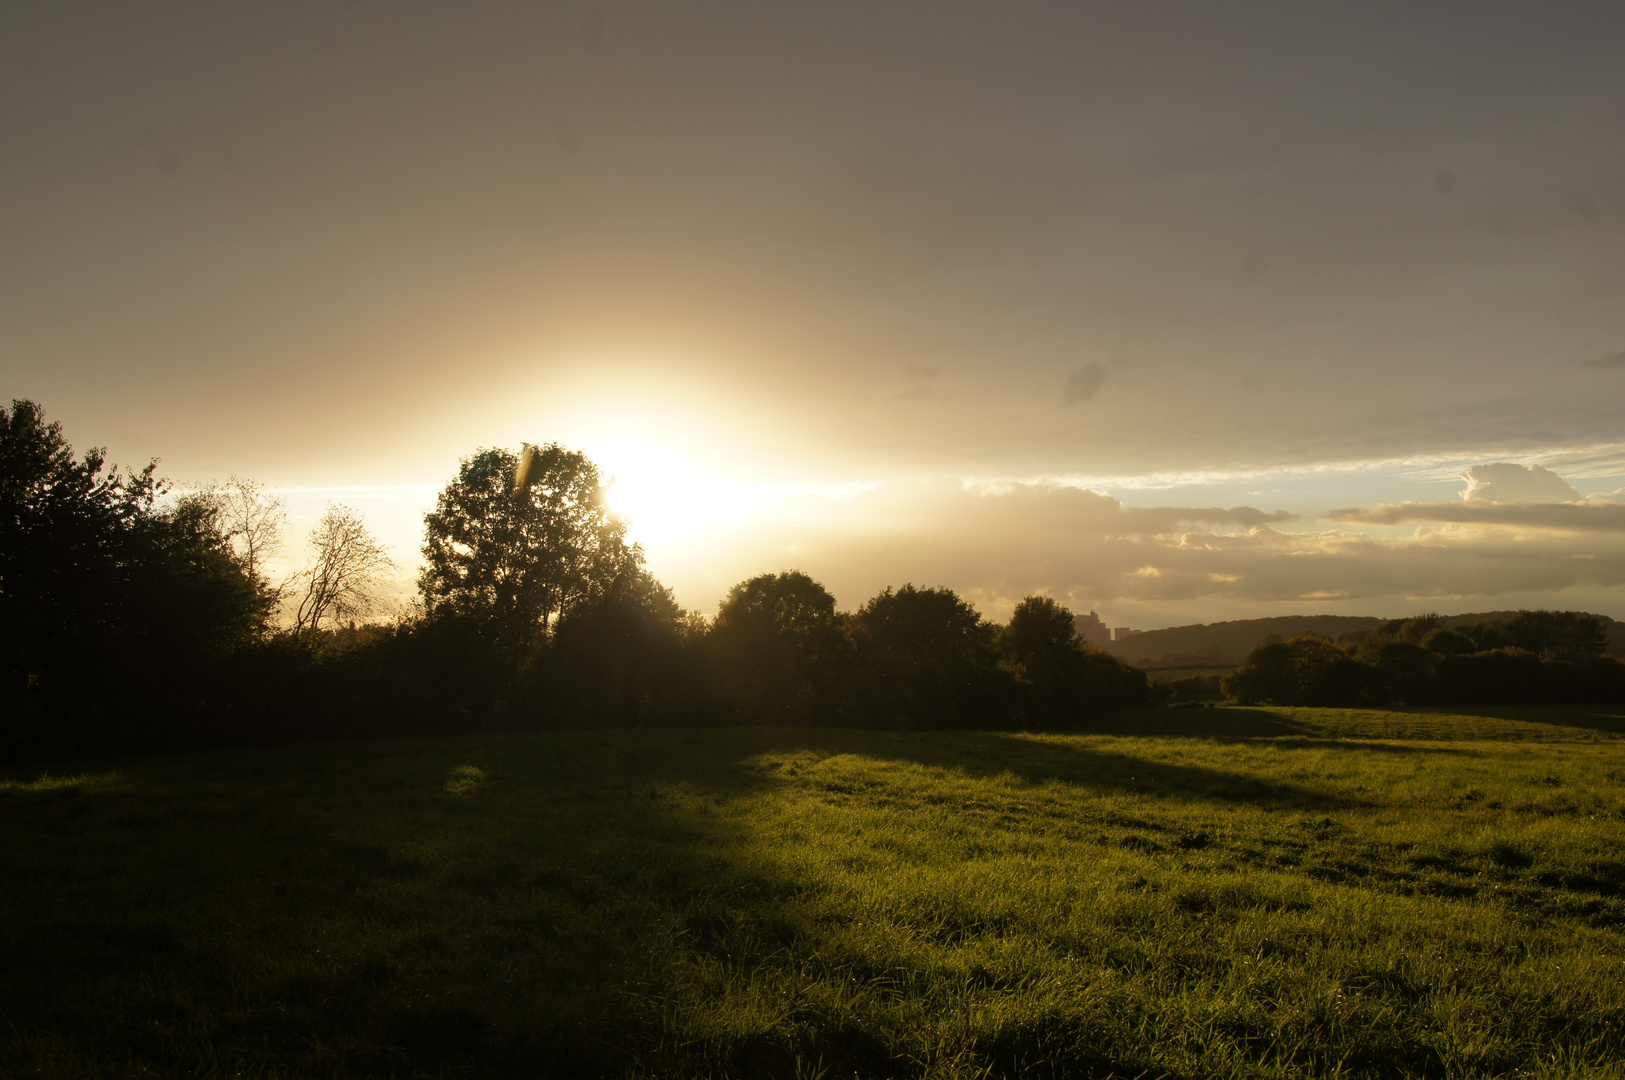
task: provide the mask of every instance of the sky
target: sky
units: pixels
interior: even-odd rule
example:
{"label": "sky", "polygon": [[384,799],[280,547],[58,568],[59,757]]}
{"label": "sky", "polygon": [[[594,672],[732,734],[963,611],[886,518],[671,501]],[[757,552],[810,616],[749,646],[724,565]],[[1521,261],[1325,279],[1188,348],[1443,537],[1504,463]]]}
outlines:
{"label": "sky", "polygon": [[360,508],[411,580],[434,495],[477,448],[557,441],[598,461],[654,572],[687,607],[708,613],[738,580],[795,567],[825,581],[845,609],[902,582],[953,587],[995,619],[1035,591],[1135,629],[1287,613],[1405,614],[1548,606],[1625,616],[1625,54],[1625,6],[1606,4],[475,3],[93,4],[11,2],[0,8],[0,374],[7,397],[37,400],[74,443],[192,484],[243,475],[284,494],[292,514],[285,562],[330,501]]}

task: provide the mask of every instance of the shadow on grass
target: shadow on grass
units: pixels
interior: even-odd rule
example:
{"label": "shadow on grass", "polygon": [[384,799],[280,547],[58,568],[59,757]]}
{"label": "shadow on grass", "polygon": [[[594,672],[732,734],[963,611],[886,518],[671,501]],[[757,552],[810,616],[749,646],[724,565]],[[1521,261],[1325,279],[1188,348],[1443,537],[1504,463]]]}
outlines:
{"label": "shadow on grass", "polygon": [[1226,739],[1253,739],[1322,734],[1319,729],[1296,719],[1265,710],[1241,707],[1182,709],[1163,708],[1120,710],[1085,720],[1071,733],[1150,737],[1196,737]]}
{"label": "shadow on grass", "polygon": [[[820,933],[800,904],[818,886],[744,846],[721,805],[747,790],[777,783],[754,759],[783,750],[913,761],[986,775],[1019,770],[1041,777],[1045,757],[1104,786],[1122,769],[1157,784],[1137,761],[1048,749],[993,734],[914,735],[758,729],[708,732],[659,731],[358,743],[191,755],[129,763],[118,788],[66,777],[0,796],[0,827],[0,867],[11,886],[0,900],[0,1015],[0,1073],[98,1074],[106,1060],[155,1075],[199,1074],[230,1064],[283,1075],[428,1076],[730,1075],[740,1077],[922,1075],[916,1011],[892,1009],[886,987],[929,985],[941,974],[887,953],[848,947],[807,952]],[[1156,1063],[1152,1048],[1134,1044],[1107,1015],[1052,1017],[1035,1009],[1009,1009],[979,1025],[959,1049],[1000,1077],[1043,1055],[1063,1074],[1143,1074]],[[810,991],[786,1011],[784,986]]]}
{"label": "shadow on grass", "polygon": [[[1432,755],[1482,757],[1485,752],[1468,748],[1455,746],[1419,745],[1412,743],[1358,739],[1286,738],[1267,741],[1281,750],[1319,750],[1323,749],[1397,755]],[[1266,741],[1250,739],[1226,739],[1226,743],[1249,743]]]}
{"label": "shadow on grass", "polygon": [[1612,705],[1583,705],[1435,706],[1408,708],[1403,710],[1424,716],[1467,717],[1498,721],[1571,728],[1615,735],[1625,736],[1625,704]]}
{"label": "shadow on grass", "polygon": [[733,775],[718,775],[712,779],[730,787],[771,785],[773,776],[748,767],[750,757],[766,753],[795,753],[809,751],[827,756],[848,755],[881,760],[903,761],[980,778],[1010,775],[1029,785],[1055,782],[1103,793],[1130,793],[1170,799],[1320,810],[1344,809],[1368,804],[1327,792],[1200,765],[1166,762],[1052,736],[1002,732],[881,732],[851,729],[769,729],[740,734],[753,748]]}
{"label": "shadow on grass", "polygon": [[[1173,800],[1327,811],[1358,804],[1314,790],[1203,764],[1157,761],[1143,743],[1011,733],[759,729],[542,734],[320,745],[120,763],[120,785],[49,783],[0,803],[0,865],[10,886],[0,898],[0,1008],[18,1035],[0,1034],[0,1073],[25,1073],[42,1063],[31,1046],[59,1047],[62,1076],[110,1060],[159,1075],[197,1074],[234,1065],[289,1075],[414,1076],[734,1075],[941,1075],[920,1027],[934,1023],[943,1048],[990,1076],[1065,1075],[1169,1075],[1169,1056],[1113,997],[1061,1005],[1020,989],[986,999],[894,944],[904,931],[836,933],[832,919],[873,919],[818,894],[823,881],[782,858],[794,840],[755,850],[727,802],[786,782],[767,757],[807,753]],[[1193,758],[1206,741],[1404,753],[1438,750],[1325,739],[1313,726],[1257,709],[1111,717],[1087,731],[1159,738]],[[1379,1073],[1416,1072],[1424,1045],[1391,1027],[1326,1043],[1326,1053],[1369,1052]],[[1248,1036],[1269,1047],[1281,1014],[1260,1014]]]}

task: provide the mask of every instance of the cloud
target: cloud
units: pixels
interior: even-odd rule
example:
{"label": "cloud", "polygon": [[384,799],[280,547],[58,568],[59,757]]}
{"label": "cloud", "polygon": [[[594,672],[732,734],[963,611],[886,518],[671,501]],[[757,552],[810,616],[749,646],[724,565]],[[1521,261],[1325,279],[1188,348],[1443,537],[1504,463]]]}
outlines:
{"label": "cloud", "polygon": [[1581,366],[1603,369],[1610,369],[1625,368],[1625,351],[1621,351],[1610,354],[1581,361]]}
{"label": "cloud", "polygon": [[[846,607],[856,607],[888,584],[948,585],[992,617],[1003,617],[1024,595],[1047,592],[1078,610],[1113,601],[1248,601],[1315,604],[1387,597],[1473,597],[1625,584],[1625,552],[1611,538],[1599,544],[1598,529],[1625,530],[1625,507],[1559,505],[1545,508],[1586,523],[1530,538],[1493,530],[1420,529],[1411,537],[1379,538],[1357,529],[1282,530],[1287,515],[1253,508],[1127,507],[1111,496],[1083,488],[1035,483],[980,489],[941,482],[888,482],[840,503],[762,524],[728,559],[747,574],[796,567],[823,581]],[[1428,504],[1426,514],[1499,515],[1498,521],[1530,508],[1449,504]],[[1339,512],[1377,525],[1386,514],[1403,521],[1414,507]]]}
{"label": "cloud", "polygon": [[1625,506],[1578,503],[1495,504],[1429,503],[1406,502],[1366,508],[1338,509],[1325,515],[1328,520],[1345,523],[1391,526],[1408,522],[1430,522],[1535,528],[1566,532],[1608,532],[1625,531]]}
{"label": "cloud", "polygon": [[1561,503],[1582,499],[1580,493],[1554,473],[1538,465],[1523,466],[1512,463],[1501,462],[1471,466],[1462,475],[1469,483],[1461,498],[1468,502],[1522,504]]}
{"label": "cloud", "polygon": [[1091,363],[1069,373],[1062,391],[1062,404],[1068,406],[1092,400],[1099,392],[1106,380],[1106,369],[1100,363]]}
{"label": "cloud", "polygon": [[1205,508],[1160,507],[1148,508],[1120,507],[1121,519],[1125,527],[1114,535],[1155,535],[1170,532],[1182,526],[1200,523],[1211,525],[1232,525],[1248,528],[1291,521],[1296,516],[1286,511],[1264,512],[1248,506],[1226,509],[1213,507]]}

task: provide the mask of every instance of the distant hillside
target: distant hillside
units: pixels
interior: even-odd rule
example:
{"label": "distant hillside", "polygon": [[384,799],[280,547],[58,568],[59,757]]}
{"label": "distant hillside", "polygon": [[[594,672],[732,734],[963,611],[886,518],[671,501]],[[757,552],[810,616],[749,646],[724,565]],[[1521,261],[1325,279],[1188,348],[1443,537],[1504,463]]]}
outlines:
{"label": "distant hillside", "polygon": [[[1138,633],[1102,646],[1129,663],[1171,666],[1188,666],[1238,664],[1271,633],[1286,638],[1309,630],[1335,639],[1342,634],[1381,626],[1387,619],[1370,616],[1303,615],[1232,621],[1175,627]],[[1625,624],[1599,615],[1609,631],[1609,654],[1625,656]],[[1516,612],[1500,611],[1447,616],[1450,626],[1505,619]]]}
{"label": "distant hillside", "polygon": [[1138,633],[1105,646],[1110,652],[1132,663],[1158,662],[1187,665],[1240,663],[1268,635],[1277,634],[1284,638],[1310,630],[1333,638],[1358,629],[1375,629],[1387,620],[1375,617],[1320,615],[1304,615],[1233,621],[1175,627]]}

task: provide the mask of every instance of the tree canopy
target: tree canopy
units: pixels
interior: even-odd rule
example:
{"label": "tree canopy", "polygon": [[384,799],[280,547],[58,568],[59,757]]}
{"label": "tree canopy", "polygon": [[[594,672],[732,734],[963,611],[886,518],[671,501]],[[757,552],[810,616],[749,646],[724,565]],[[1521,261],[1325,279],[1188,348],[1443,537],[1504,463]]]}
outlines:
{"label": "tree canopy", "polygon": [[711,632],[714,661],[725,674],[726,693],[735,707],[757,716],[773,716],[805,722],[815,719],[828,704],[835,682],[851,658],[853,647],[833,597],[820,583],[801,571],[762,574],[735,585],[721,605]]}
{"label": "tree canopy", "polygon": [[526,649],[546,637],[556,619],[605,593],[642,565],[642,549],[626,543],[624,523],[608,509],[599,471],[585,455],[551,443],[534,450],[524,485],[515,486],[521,456],[505,449],[485,449],[462,461],[457,477],[440,493],[435,510],[426,515],[425,565],[418,581],[428,616],[461,615],[485,624],[506,647]]}
{"label": "tree canopy", "polygon": [[[31,714],[47,726],[164,708],[160,702],[184,693],[208,660],[256,639],[265,627],[272,596],[219,530],[213,506],[207,499],[186,496],[163,508],[158,504],[167,487],[156,475],[155,461],[136,473],[107,466],[104,450],[92,449],[77,460],[58,423],[47,423],[36,404],[20,400],[0,412],[0,666],[13,717]],[[12,732],[11,737],[37,741],[41,732]]]}
{"label": "tree canopy", "polygon": [[895,590],[889,587],[870,600],[853,618],[853,634],[859,653],[862,708],[882,725],[912,727],[1004,726],[1009,717],[1001,706],[1009,676],[998,668],[996,627],[982,619],[976,609],[948,588],[920,588],[908,583]]}

